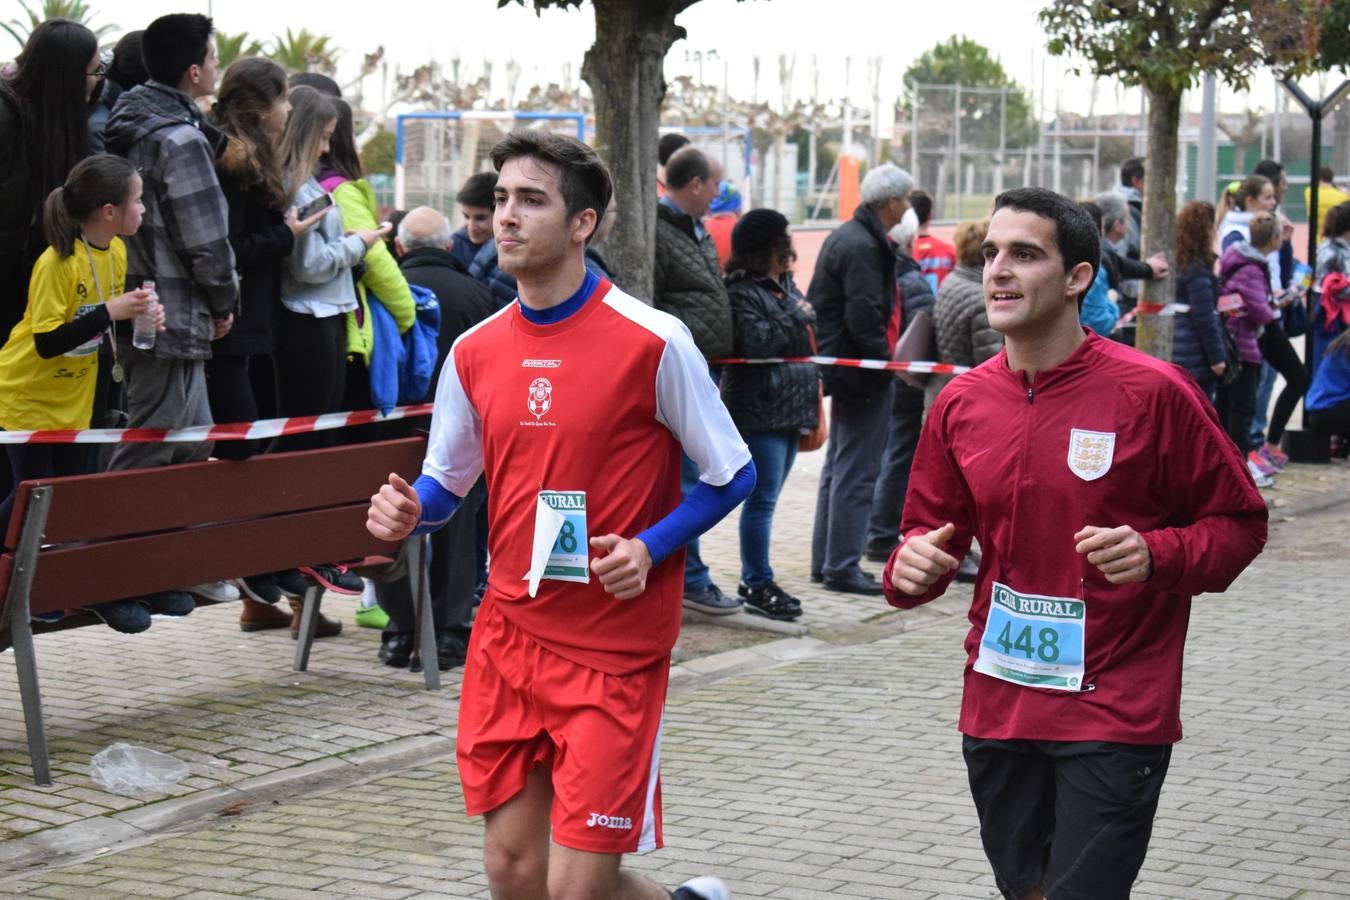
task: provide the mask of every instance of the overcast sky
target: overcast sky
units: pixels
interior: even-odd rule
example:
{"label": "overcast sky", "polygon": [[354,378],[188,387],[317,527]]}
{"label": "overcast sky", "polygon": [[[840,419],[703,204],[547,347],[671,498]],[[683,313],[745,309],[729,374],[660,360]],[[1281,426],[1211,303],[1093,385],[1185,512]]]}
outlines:
{"label": "overcast sky", "polygon": [[[821,96],[841,97],[845,90],[845,58],[852,57],[848,93],[858,105],[871,106],[866,59],[882,57],[882,107],[898,94],[903,72],[921,52],[959,32],[989,47],[1011,75],[1027,88],[1044,88],[1044,109],[1053,114],[1058,99],[1064,108],[1086,113],[1092,92],[1092,79],[1069,76],[1063,61],[1047,55],[1035,12],[1048,0],[750,0],[701,0],[677,19],[690,36],[674,45],[666,60],[666,76],[699,75],[695,52],[704,52],[703,79],[721,85],[724,62],[732,95],[749,97],[753,91],[752,56],[761,55],[760,99],[778,97],[778,54],[796,54],[794,98],[811,94],[811,58],[817,57]],[[219,28],[228,32],[246,31],[261,37],[301,28],[330,35],[345,52],[339,72],[353,72],[364,54],[383,44],[388,62],[407,71],[433,59],[446,66],[459,56],[465,77],[481,75],[484,58],[496,61],[499,75],[512,58],[522,65],[521,94],[532,84],[560,81],[568,64],[575,81],[583,56],[594,40],[593,13],[587,4],[580,10],[548,10],[541,17],[515,5],[498,11],[495,0],[397,0],[391,3],[338,4],[321,0],[93,0],[94,24],[116,23],[119,32],[140,27],[164,12],[211,11]],[[1274,83],[1268,75],[1259,79],[1249,97],[1228,94],[1220,101],[1224,109],[1274,108]],[[1103,81],[1097,86],[1097,111],[1139,110],[1138,92]],[[19,12],[16,0],[0,0],[6,21]],[[365,85],[370,100],[379,97],[378,78]]]}

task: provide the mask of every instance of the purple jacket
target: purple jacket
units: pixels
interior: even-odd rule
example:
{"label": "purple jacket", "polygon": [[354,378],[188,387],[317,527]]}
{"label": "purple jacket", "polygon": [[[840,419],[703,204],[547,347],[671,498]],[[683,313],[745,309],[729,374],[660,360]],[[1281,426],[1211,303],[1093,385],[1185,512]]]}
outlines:
{"label": "purple jacket", "polygon": [[1238,293],[1244,300],[1245,308],[1241,314],[1227,318],[1225,324],[1237,343],[1240,359],[1245,363],[1261,363],[1262,355],[1258,346],[1258,339],[1264,326],[1274,319],[1274,311],[1270,301],[1270,280],[1267,260],[1246,241],[1239,241],[1229,246],[1220,258],[1219,275],[1223,293]]}

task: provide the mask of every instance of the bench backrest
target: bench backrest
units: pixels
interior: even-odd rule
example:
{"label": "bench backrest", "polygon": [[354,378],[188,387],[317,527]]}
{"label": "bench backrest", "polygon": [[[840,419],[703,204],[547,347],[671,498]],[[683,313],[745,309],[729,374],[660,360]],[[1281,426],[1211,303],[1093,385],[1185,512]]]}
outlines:
{"label": "bench backrest", "polygon": [[0,567],[0,592],[6,591],[32,490],[50,485],[50,504],[29,602],[32,615],[225,579],[390,552],[392,545],[374,539],[364,527],[370,497],[393,471],[411,481],[420,470],[426,443],[423,437],[253,457],[242,462],[218,461],[30,481],[20,485]]}

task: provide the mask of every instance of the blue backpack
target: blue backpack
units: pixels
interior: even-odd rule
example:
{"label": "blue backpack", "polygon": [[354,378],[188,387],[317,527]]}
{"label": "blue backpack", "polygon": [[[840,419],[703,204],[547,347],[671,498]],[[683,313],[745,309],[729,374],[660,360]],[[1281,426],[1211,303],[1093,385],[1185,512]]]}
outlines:
{"label": "blue backpack", "polygon": [[419,403],[426,399],[435,376],[434,370],[438,352],[437,343],[441,318],[438,298],[431,290],[419,285],[410,284],[416,310],[414,323],[407,333],[400,336],[397,325],[392,315],[373,292],[367,292],[367,302],[372,320],[374,340],[369,372],[372,401],[375,407],[386,415],[395,405]]}

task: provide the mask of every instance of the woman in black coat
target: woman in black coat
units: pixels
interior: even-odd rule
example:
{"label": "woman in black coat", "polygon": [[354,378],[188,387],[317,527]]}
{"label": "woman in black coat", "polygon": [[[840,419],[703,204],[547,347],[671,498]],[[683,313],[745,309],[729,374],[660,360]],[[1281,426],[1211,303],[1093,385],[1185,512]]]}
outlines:
{"label": "woman in black coat", "polygon": [[[801,603],[776,585],[769,557],[772,520],[779,493],[794,462],[800,435],[817,427],[819,411],[819,372],[810,362],[727,366],[720,379],[722,397],[751,452],[757,472],[757,484],[742,508],[739,527],[742,576],[738,591],[748,612],[779,620],[794,620],[801,615]],[[759,358],[807,356],[813,352],[810,331],[815,315],[786,275],[793,256],[787,219],[774,210],[758,209],[745,214],[733,229],[726,281],[733,319],[734,357]]]}
{"label": "woman in black coat", "polygon": [[1214,271],[1215,213],[1213,206],[1205,201],[1194,201],[1186,205],[1178,214],[1175,227],[1176,301],[1188,307],[1189,311],[1176,315],[1172,362],[1188,370],[1213,402],[1219,381],[1227,367],[1227,344],[1222,323],[1216,307],[1220,282]]}

